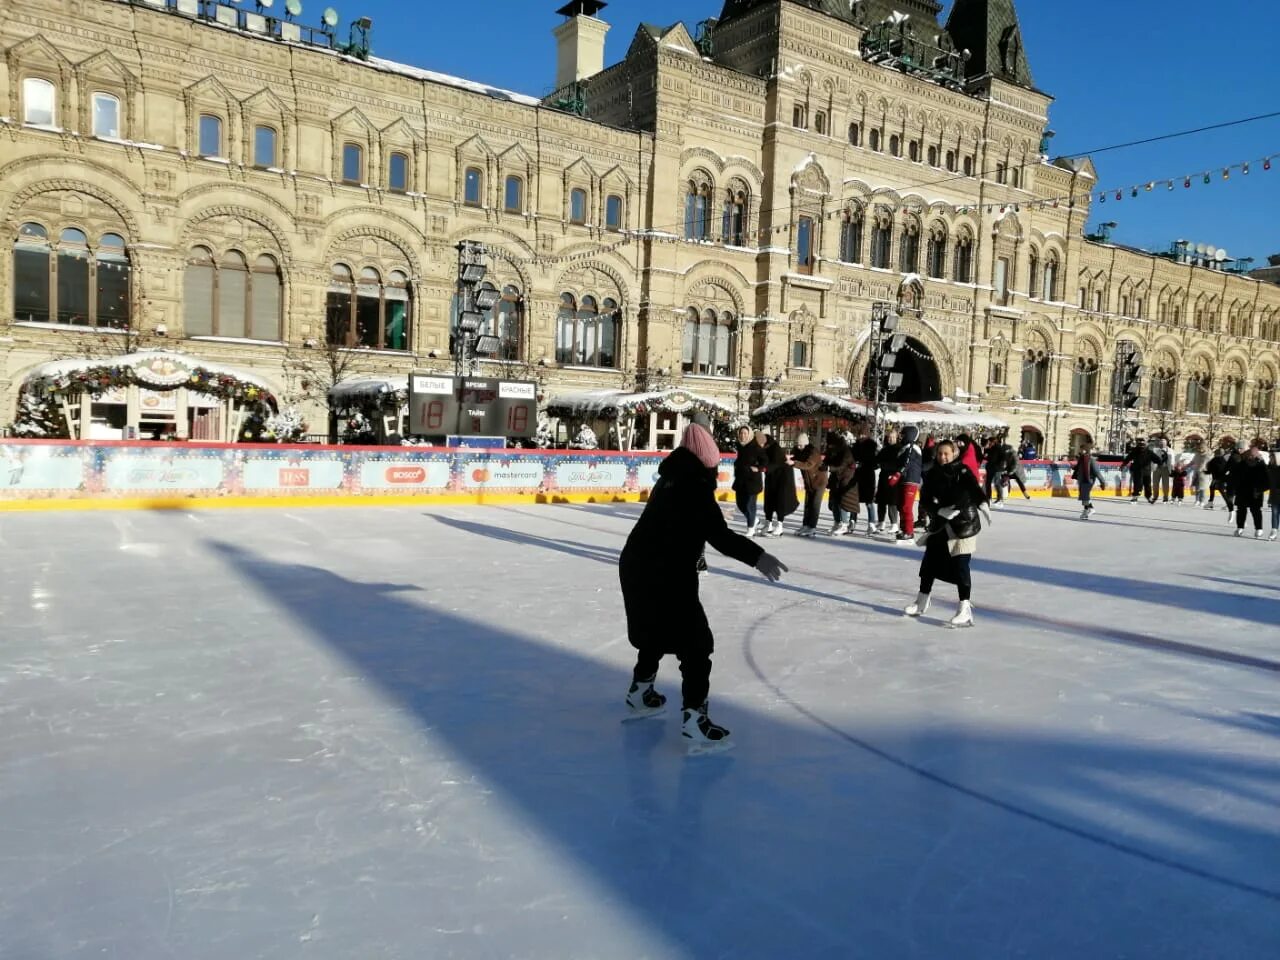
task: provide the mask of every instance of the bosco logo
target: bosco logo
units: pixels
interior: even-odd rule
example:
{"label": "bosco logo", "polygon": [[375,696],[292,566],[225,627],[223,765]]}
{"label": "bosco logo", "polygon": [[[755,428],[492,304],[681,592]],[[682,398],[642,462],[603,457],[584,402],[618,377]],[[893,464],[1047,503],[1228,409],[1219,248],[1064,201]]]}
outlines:
{"label": "bosco logo", "polygon": [[385,477],[388,483],[395,484],[419,484],[424,482],[426,478],[426,469],[422,467],[391,467],[386,470]]}

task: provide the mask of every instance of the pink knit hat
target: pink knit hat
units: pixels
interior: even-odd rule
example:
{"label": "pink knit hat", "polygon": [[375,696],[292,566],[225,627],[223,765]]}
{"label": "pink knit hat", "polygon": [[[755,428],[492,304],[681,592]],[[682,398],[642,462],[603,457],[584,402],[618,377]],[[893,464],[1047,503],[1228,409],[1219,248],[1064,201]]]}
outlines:
{"label": "pink knit hat", "polygon": [[695,423],[691,423],[686,428],[681,440],[680,446],[689,450],[696,456],[704,466],[710,469],[718,467],[721,459],[721,454],[710,432],[703,427]]}

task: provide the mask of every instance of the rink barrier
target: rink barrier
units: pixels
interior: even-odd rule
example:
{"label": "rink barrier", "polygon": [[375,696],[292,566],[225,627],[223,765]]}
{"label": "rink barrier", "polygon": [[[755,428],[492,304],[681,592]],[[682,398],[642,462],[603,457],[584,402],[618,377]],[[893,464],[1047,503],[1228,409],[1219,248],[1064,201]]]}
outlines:
{"label": "rink barrier", "polygon": [[[599,503],[643,501],[656,480],[658,466],[667,453],[569,450],[494,450],[417,447],[245,444],[196,442],[0,440],[0,510],[177,509],[228,507],[459,504]],[[1030,460],[1024,464],[1029,492],[1038,496],[1074,496],[1069,464]],[[731,501],[733,457],[726,455],[719,468],[718,498]],[[1115,491],[1120,470],[1102,466],[1109,492]]]}

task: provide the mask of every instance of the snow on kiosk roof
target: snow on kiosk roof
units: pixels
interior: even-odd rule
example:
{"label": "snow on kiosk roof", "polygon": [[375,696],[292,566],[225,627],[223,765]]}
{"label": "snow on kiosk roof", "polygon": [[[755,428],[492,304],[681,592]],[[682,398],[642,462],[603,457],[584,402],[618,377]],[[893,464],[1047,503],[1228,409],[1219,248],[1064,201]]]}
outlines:
{"label": "snow on kiosk roof", "polygon": [[24,380],[29,383],[44,380],[55,382],[82,372],[104,368],[130,368],[139,384],[153,389],[166,390],[190,385],[190,379],[194,371],[199,370],[214,376],[227,377],[259,388],[274,399],[275,389],[265,379],[239,368],[209,361],[176,351],[160,349],[141,349],[135,352],[106,357],[84,357],[51,361],[34,368]]}
{"label": "snow on kiosk roof", "polygon": [[[938,401],[917,403],[886,403],[882,408],[887,422],[896,426],[915,425],[924,433],[946,434],[959,432],[982,433],[1006,432],[1009,424],[992,415],[970,411],[957,405]],[[874,420],[874,405],[865,399],[841,397],[823,393],[805,393],[758,407],[752,414],[753,423],[772,424],[795,418],[828,416],[856,422]]]}
{"label": "snow on kiosk roof", "polygon": [[634,393],[617,390],[602,390],[562,395],[553,399],[547,404],[546,413],[550,416],[561,418],[593,418],[605,420],[614,420],[633,415],[644,415],[654,410],[675,413],[686,413],[696,410],[707,414],[711,419],[727,422],[734,418],[735,412],[722,402],[683,390],[668,390]]}

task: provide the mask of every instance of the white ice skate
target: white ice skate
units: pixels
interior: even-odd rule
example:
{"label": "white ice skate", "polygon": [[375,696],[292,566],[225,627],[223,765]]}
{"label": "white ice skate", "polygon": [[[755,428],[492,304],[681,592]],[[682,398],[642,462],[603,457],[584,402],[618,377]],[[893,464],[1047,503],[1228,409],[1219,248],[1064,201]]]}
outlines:
{"label": "white ice skate", "polygon": [[1263,539],[1264,535],[1262,529],[1256,529],[1254,533],[1254,538],[1259,540]]}
{"label": "white ice skate", "polygon": [[972,607],[970,601],[965,600],[960,602],[956,615],[949,620],[949,625],[954,628],[972,627],[974,622]]}
{"label": "white ice skate", "polygon": [[904,615],[913,618],[918,617],[926,613],[929,607],[930,599],[930,594],[919,593],[915,601],[909,605],[904,610]]}
{"label": "white ice skate", "polygon": [[848,532],[848,525],[842,521],[834,524],[830,531],[830,536],[841,536]]}
{"label": "white ice skate", "polygon": [[734,744],[727,729],[710,720],[707,713],[709,706],[705,702],[696,709],[684,709],[682,715],[682,736],[685,740],[689,755],[720,752],[732,748]]}
{"label": "white ice skate", "polygon": [[626,698],[626,702],[629,709],[629,715],[624,718],[624,722],[658,716],[665,713],[666,697],[655,690],[654,685],[655,677],[651,677],[646,680],[632,682]]}
{"label": "white ice skate", "polygon": [[1234,533],[1234,536],[1239,538],[1244,536],[1244,528],[1237,528]]}
{"label": "white ice skate", "polygon": [[1276,529],[1272,529],[1268,538],[1269,541],[1277,541],[1278,532]]}
{"label": "white ice skate", "polygon": [[817,532],[816,528],[807,526],[803,526],[800,530],[796,532],[796,536],[804,538],[811,538],[816,536]]}

